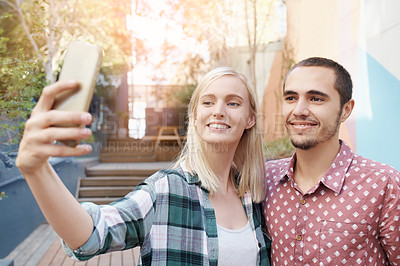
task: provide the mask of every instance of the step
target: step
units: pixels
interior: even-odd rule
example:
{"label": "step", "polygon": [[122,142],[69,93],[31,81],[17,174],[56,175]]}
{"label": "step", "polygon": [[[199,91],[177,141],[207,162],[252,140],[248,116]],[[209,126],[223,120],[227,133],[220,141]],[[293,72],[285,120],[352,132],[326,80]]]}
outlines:
{"label": "step", "polygon": [[159,170],[151,169],[132,170],[128,169],[108,169],[110,170],[104,169],[96,169],[90,170],[92,169],[87,169],[85,174],[89,177],[94,176],[143,176],[148,177],[158,171]]}
{"label": "step", "polygon": [[142,176],[147,177],[151,175],[161,169],[166,169],[171,167],[171,162],[134,162],[132,163],[101,163],[97,165],[90,167],[86,167],[86,176],[129,176],[133,177]]}
{"label": "step", "polygon": [[123,197],[88,197],[86,198],[78,198],[78,201],[81,202],[90,202],[94,203],[98,205],[103,205],[108,204],[117,200]]}
{"label": "step", "polygon": [[99,159],[101,163],[118,163],[123,162],[127,163],[134,162],[153,162],[157,161],[156,158],[157,157],[145,157],[141,158],[131,157],[124,157],[120,156],[116,157],[105,157],[101,156]]}
{"label": "step", "polygon": [[128,153],[130,152],[147,153],[145,152],[149,153],[153,152],[155,148],[155,144],[148,144],[144,145],[111,145],[103,146],[101,149],[102,152],[123,152]]}
{"label": "step", "polygon": [[128,156],[137,157],[154,156],[155,152],[155,149],[151,150],[131,150],[119,149],[116,149],[112,150],[101,150],[100,155],[111,156]]}
{"label": "step", "polygon": [[122,197],[127,194],[133,190],[134,190],[134,186],[120,186],[116,187],[80,187],[79,192],[79,198],[90,197]]}
{"label": "step", "polygon": [[142,140],[136,139],[108,139],[106,144],[102,146],[104,147],[102,148],[111,147],[121,147],[125,146],[136,147],[144,147],[154,145],[155,141],[155,139],[151,138],[148,138],[144,139],[140,139]]}
{"label": "step", "polygon": [[145,179],[144,177],[139,177],[117,176],[102,176],[100,177],[90,177],[82,178],[81,181],[80,186],[82,187],[95,186],[93,187],[101,186],[105,187],[106,186],[135,186],[137,185]]}
{"label": "step", "polygon": [[107,139],[107,143],[136,143],[149,142],[153,141],[153,140],[155,136],[145,136],[141,139],[127,138],[120,138],[110,137]]}

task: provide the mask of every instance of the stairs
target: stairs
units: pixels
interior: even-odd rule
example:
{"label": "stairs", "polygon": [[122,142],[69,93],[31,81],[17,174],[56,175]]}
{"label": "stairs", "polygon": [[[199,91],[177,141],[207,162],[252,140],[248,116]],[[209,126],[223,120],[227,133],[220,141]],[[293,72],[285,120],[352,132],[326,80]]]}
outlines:
{"label": "stairs", "polygon": [[155,143],[152,139],[144,140],[132,139],[126,138],[121,139],[109,139],[106,146],[101,147],[100,158],[100,162],[106,162],[110,163],[115,162],[153,162],[157,160],[156,149]]}
{"label": "stairs", "polygon": [[101,163],[91,166],[86,167],[86,177],[79,180],[76,196],[79,202],[84,202],[89,201],[98,204],[107,204],[121,198],[130,192],[142,181],[160,169],[170,168],[170,162],[136,162],[128,163],[124,163]]}
{"label": "stairs", "polygon": [[142,139],[120,138],[112,139],[108,139],[107,144],[101,147],[100,158],[99,157],[100,162],[108,163],[121,162],[145,162],[168,161],[172,161],[175,156],[180,153],[181,145],[180,146],[181,141],[177,141],[176,136],[172,139],[164,139],[170,136],[163,136],[162,140],[156,136],[147,136]]}
{"label": "stairs", "polygon": [[181,146],[176,140],[171,140],[167,139],[162,141],[155,136],[150,136],[142,139],[120,138],[111,138],[107,140],[107,144],[100,147],[99,163],[94,165],[86,165],[86,177],[79,180],[77,188],[76,197],[79,202],[93,202],[97,204],[107,204],[123,197],[134,189],[138,184],[158,170],[170,167],[170,163],[176,155],[180,152]]}

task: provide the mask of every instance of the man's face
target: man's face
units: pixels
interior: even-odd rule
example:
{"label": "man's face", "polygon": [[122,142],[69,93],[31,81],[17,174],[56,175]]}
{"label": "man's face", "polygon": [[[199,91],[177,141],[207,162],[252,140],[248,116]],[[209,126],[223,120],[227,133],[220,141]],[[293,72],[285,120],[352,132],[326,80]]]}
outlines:
{"label": "man's face", "polygon": [[330,69],[322,67],[306,66],[308,67],[299,67],[293,70],[287,78],[283,94],[283,114],[285,118],[285,124],[292,143],[295,147],[304,150],[308,150],[315,147],[321,143],[331,140],[338,139],[338,134],[341,118],[340,96],[338,92],[334,87],[335,79],[335,73]]}

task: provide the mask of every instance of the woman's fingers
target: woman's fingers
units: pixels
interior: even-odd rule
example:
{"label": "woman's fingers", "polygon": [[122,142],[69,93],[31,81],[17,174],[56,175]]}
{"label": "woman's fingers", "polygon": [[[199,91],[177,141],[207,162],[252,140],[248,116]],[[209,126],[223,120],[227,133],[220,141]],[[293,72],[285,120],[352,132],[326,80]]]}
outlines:
{"label": "woman's fingers", "polygon": [[75,147],[71,147],[63,145],[50,145],[46,146],[46,150],[55,155],[50,155],[53,157],[62,157],[75,156],[79,156],[87,154],[91,152],[92,151],[92,147],[90,145],[86,144],[82,144]]}
{"label": "woman's fingers", "polygon": [[[92,151],[92,147],[87,144],[79,145],[75,147],[71,147],[63,145],[43,144],[38,147],[28,142],[22,143],[20,144],[25,146],[25,148],[19,151],[16,161],[16,164],[18,168],[26,173],[34,172],[47,162],[48,157],[58,157],[77,156],[81,156],[89,153]],[[37,150],[40,149],[40,152]]]}
{"label": "woman's fingers", "polygon": [[20,143],[17,159],[17,166],[22,170],[32,172],[37,170],[46,163],[49,157],[70,156],[80,156],[91,152],[91,145],[79,145],[75,147],[69,147],[65,145],[55,145],[53,141],[57,140],[61,141],[66,140],[78,140],[85,139],[91,136],[91,131],[86,128],[82,128],[83,125],[87,125],[91,123],[92,117],[89,113],[73,111],[67,111],[51,110],[58,95],[64,91],[78,89],[78,83],[71,81],[57,82],[44,88],[38,102],[33,110],[30,118],[26,121],[24,133]]}
{"label": "woman's fingers", "polygon": [[37,113],[26,122],[26,129],[35,128],[39,128],[43,129],[52,126],[56,126],[73,125],[71,126],[89,125],[92,121],[92,116],[88,113],[83,112],[61,111],[56,110],[46,111],[48,112]]}
{"label": "woman's fingers", "polygon": [[47,143],[53,143],[55,139],[59,141],[64,140],[80,140],[85,139],[91,136],[92,134],[91,130],[87,128],[60,128],[54,127],[52,128],[46,128],[48,129],[42,131],[42,137],[44,141],[47,141]]}
{"label": "woman's fingers", "polygon": [[38,112],[45,112],[50,110],[53,106],[57,95],[64,91],[69,90],[77,89],[78,87],[78,83],[74,81],[59,81],[43,88],[42,93],[38,101],[38,102],[32,112],[32,116],[33,115]]}
{"label": "woman's fingers", "polygon": [[[23,139],[25,143],[26,141],[32,145],[53,144],[57,139],[58,141],[65,140],[80,140],[85,139],[91,136],[92,134],[91,130],[87,128],[78,128],[74,127],[68,128],[55,127],[51,127],[46,129],[40,130],[35,130],[26,134]],[[56,156],[55,154],[50,156]]]}
{"label": "woman's fingers", "polygon": [[91,135],[90,129],[74,127],[70,128],[50,127],[43,129],[34,128],[32,129],[28,127],[25,130],[24,135],[20,143],[20,145],[16,163],[20,170],[27,172],[33,172],[41,167],[45,163],[49,157],[75,156],[79,156],[90,153],[92,149],[90,145],[79,145],[75,147],[70,147],[63,145],[55,145],[54,140],[72,140],[85,139]]}

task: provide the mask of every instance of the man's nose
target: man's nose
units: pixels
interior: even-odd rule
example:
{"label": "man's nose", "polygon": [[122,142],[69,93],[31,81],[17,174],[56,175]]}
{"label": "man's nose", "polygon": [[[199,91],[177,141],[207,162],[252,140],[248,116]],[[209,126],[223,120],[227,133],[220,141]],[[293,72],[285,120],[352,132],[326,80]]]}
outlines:
{"label": "man's nose", "polygon": [[306,100],[299,100],[295,105],[293,111],[293,115],[296,116],[308,116],[310,112],[309,113],[309,108],[308,104]]}

